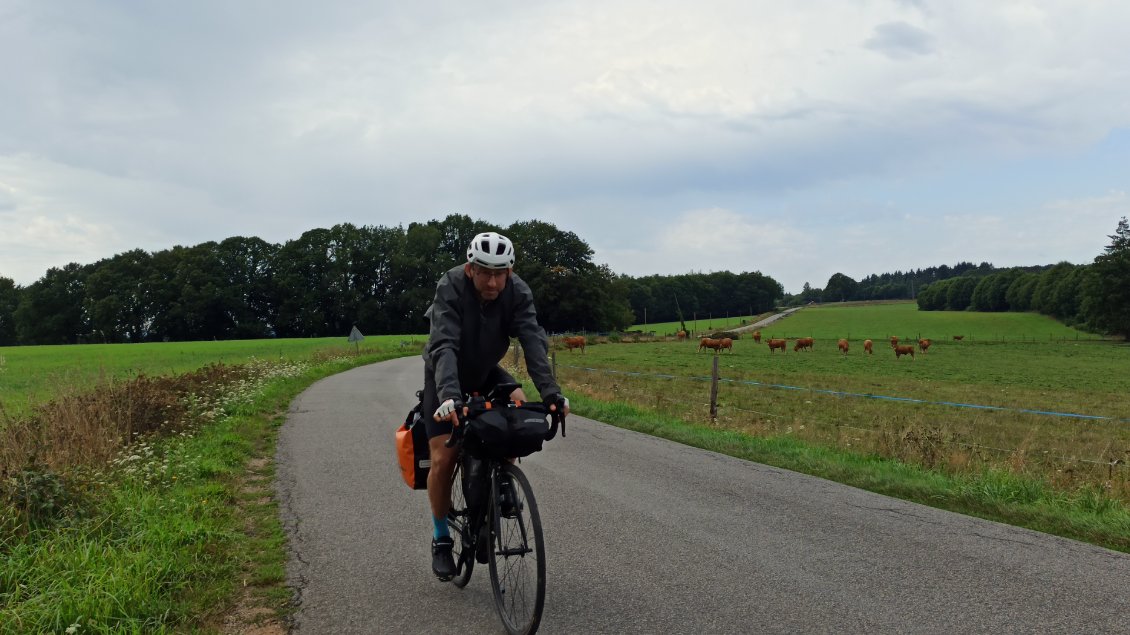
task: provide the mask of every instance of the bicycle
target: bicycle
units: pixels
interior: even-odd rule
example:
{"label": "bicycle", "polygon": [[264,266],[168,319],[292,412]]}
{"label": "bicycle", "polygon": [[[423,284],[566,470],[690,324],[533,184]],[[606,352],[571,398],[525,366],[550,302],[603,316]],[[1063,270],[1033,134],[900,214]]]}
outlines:
{"label": "bicycle", "polygon": [[[464,417],[447,442],[447,447],[461,447],[452,482],[452,505],[447,521],[455,541],[452,554],[456,564],[455,587],[463,588],[468,584],[476,563],[488,565],[495,606],[508,633],[528,635],[536,632],[541,620],[545,597],[546,566],[541,519],[529,480],[512,459],[540,450],[540,440],[535,448],[495,447],[482,437],[488,436],[479,422],[488,414],[496,424],[500,414],[510,422],[518,414],[522,414],[524,423],[535,428],[538,414],[543,427],[547,417],[553,420],[541,437],[545,442],[555,437],[559,423],[564,438],[564,415],[548,412],[541,403],[514,403],[505,398],[472,396],[465,401]],[[496,388],[491,395],[508,395],[520,385],[508,384]],[[526,436],[534,440],[533,430],[525,430]]]}

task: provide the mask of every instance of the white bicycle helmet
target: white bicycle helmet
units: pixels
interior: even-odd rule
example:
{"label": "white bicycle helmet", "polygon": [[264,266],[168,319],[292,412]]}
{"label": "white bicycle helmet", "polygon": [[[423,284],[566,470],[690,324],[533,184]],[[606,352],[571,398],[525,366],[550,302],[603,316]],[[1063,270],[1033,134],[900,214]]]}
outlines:
{"label": "white bicycle helmet", "polygon": [[495,269],[512,268],[515,261],[513,245],[509,239],[503,235],[491,232],[477,234],[471,242],[467,254],[468,263],[479,265],[486,268]]}

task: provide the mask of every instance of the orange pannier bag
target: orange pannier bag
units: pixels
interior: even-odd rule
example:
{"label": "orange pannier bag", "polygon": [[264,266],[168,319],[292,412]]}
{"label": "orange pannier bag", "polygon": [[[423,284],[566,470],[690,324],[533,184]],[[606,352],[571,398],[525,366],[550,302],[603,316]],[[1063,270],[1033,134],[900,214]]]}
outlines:
{"label": "orange pannier bag", "polygon": [[420,411],[421,404],[417,403],[415,407],[409,412],[404,423],[395,431],[396,447],[402,478],[409,487],[415,490],[427,490],[427,479],[430,468],[430,454],[426,426],[421,416]]}

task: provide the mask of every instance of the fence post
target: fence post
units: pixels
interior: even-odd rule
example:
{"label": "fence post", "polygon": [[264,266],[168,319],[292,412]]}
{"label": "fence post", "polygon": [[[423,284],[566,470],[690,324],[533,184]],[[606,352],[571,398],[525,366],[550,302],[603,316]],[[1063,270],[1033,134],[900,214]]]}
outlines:
{"label": "fence post", "polygon": [[719,363],[718,354],[716,353],[713,358],[711,387],[710,400],[710,415],[713,423],[717,417],[717,400],[719,375],[718,366]]}

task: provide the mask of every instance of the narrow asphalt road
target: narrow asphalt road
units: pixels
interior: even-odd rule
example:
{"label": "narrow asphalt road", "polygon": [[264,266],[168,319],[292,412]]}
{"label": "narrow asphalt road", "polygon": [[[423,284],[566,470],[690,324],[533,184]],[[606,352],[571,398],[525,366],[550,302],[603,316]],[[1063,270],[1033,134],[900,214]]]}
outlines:
{"label": "narrow asphalt road", "polygon": [[[565,437],[521,464],[533,483],[546,529],[548,578],[543,633],[1130,633],[1130,556],[1068,540],[907,503],[830,482],[645,436],[574,416]],[[498,633],[503,629],[493,608],[488,574],[479,568],[465,590],[435,580],[430,573],[430,523],[425,494],[408,490],[400,479],[393,449],[393,431],[411,405],[423,371],[420,358],[404,358],[353,370],[315,384],[294,401],[278,442],[277,489],[292,554],[287,573],[298,603],[295,633]]]}

